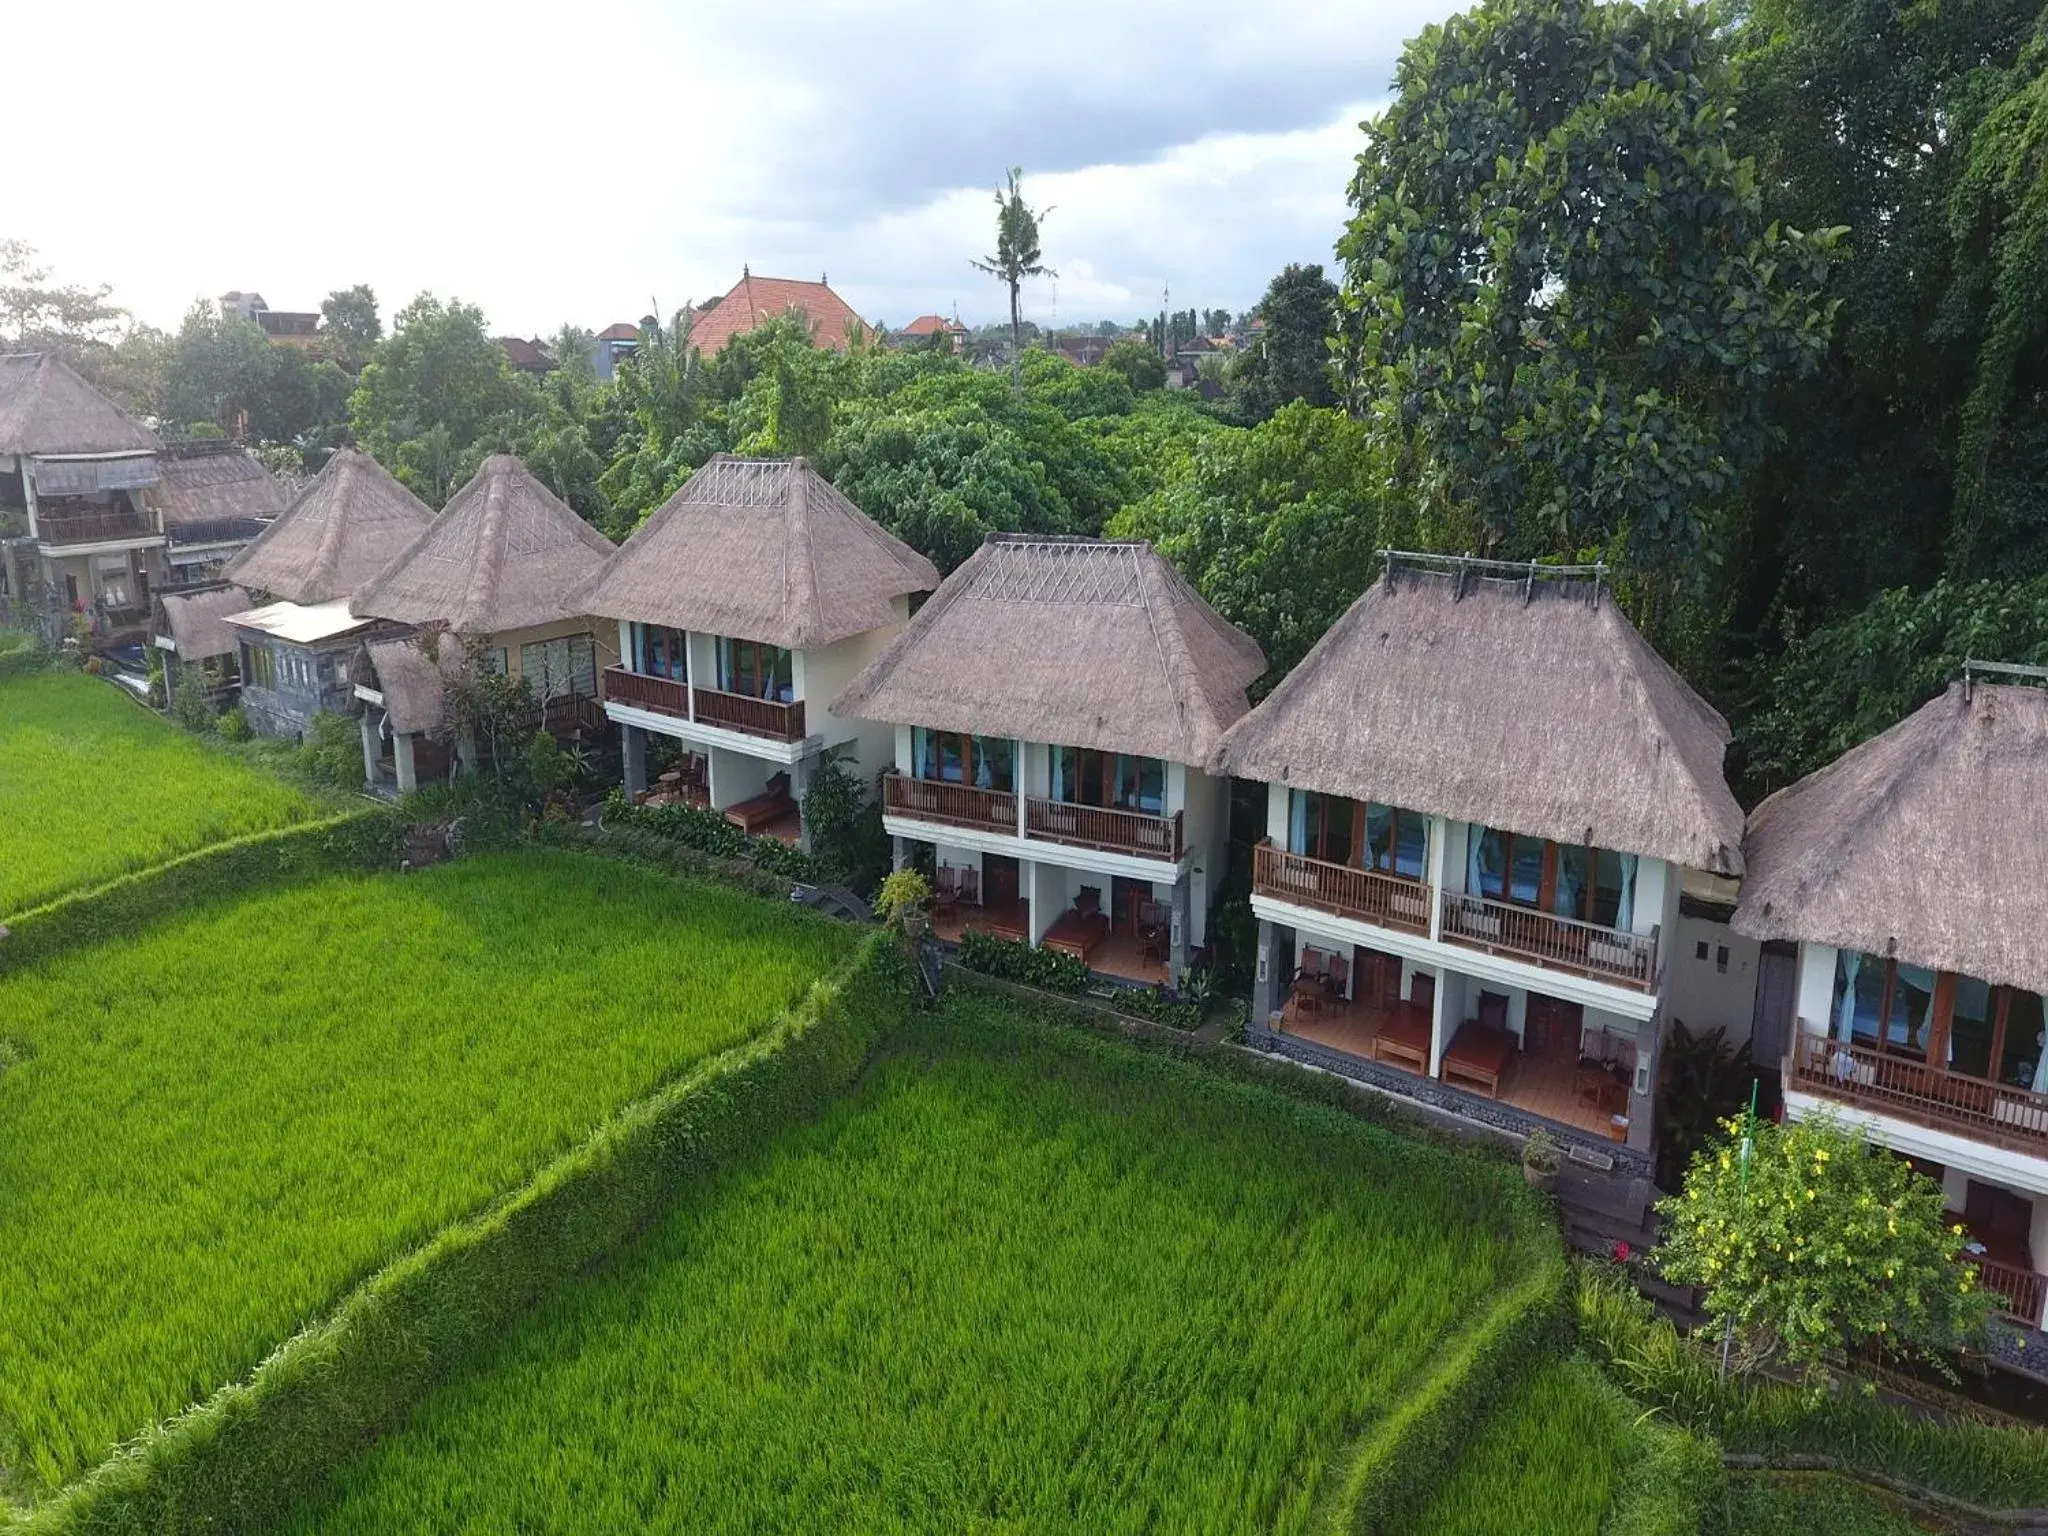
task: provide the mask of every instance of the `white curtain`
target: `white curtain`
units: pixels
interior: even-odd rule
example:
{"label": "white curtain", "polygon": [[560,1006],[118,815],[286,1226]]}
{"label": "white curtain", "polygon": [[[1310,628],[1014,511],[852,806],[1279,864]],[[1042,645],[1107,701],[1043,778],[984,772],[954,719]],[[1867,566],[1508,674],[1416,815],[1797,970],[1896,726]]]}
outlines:
{"label": "white curtain", "polygon": [[1632,853],[1620,853],[1618,857],[1621,875],[1621,885],[1614,928],[1622,932],[1632,932],[1638,863],[1638,856]]}
{"label": "white curtain", "polygon": [[1485,830],[1477,824],[1467,824],[1468,847],[1466,893],[1475,897],[1482,894],[1482,870],[1480,849]]}
{"label": "white curtain", "polygon": [[1862,952],[1844,949],[1840,953],[1840,967],[1845,980],[1844,990],[1835,1023],[1835,1039],[1846,1042],[1853,1040],[1853,1027],[1857,978],[1863,961]]}
{"label": "white curtain", "polygon": [[1057,802],[1063,802],[1066,798],[1065,776],[1066,758],[1066,749],[1056,746],[1048,748],[1050,756],[1050,777],[1051,799]]}
{"label": "white curtain", "polygon": [[[2035,1093],[2048,1092],[2048,1027],[2044,1027],[2040,1034],[2040,1053],[2036,1062],[2030,1086]],[[2048,1025],[2048,994],[2042,994],[2044,1025]],[[1997,1064],[1993,1063],[1994,1076],[1997,1071]]]}
{"label": "white curtain", "polygon": [[988,791],[992,786],[992,780],[988,748],[980,738],[974,738],[972,746],[975,758],[974,771],[976,788]]}

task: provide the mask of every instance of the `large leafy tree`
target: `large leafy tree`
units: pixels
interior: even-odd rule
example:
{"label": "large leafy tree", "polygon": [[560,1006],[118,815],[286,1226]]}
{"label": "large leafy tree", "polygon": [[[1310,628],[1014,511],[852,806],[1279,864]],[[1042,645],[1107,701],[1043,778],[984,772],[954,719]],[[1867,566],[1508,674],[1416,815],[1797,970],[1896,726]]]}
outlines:
{"label": "large leafy tree", "polygon": [[979,270],[998,278],[1007,288],[1011,317],[1013,378],[1021,388],[1021,355],[1024,342],[1020,299],[1022,283],[1031,278],[1058,275],[1043,262],[1039,225],[1049,210],[1034,210],[1025,202],[1021,188],[1021,167],[1008,171],[1006,187],[997,189],[995,196],[998,212],[996,249],[993,254],[970,262]]}
{"label": "large leafy tree", "polygon": [[383,333],[376,297],[370,285],[358,284],[346,289],[332,291],[321,304],[322,325],[329,353],[334,361],[351,375],[359,373]]}
{"label": "large leafy tree", "polygon": [[1222,614],[1260,641],[1276,678],[1297,663],[1373,578],[1377,549],[1397,539],[1381,453],[1366,426],[1338,411],[1295,400],[1258,427],[1213,429],[1197,441],[1182,470],[1163,487],[1111,519],[1110,533],[1153,540]]}
{"label": "large leafy tree", "polygon": [[1753,165],[1730,147],[1728,78],[1707,13],[1659,1],[1645,6],[1589,0],[1491,0],[1422,33],[1404,49],[1393,106],[1370,125],[1350,194],[1355,213],[1343,238],[1345,380],[1353,410],[1373,414],[1404,455],[1403,475],[1427,497],[1468,506],[1487,547],[1518,556],[1597,546],[1639,568],[1677,570],[1712,548],[1717,516],[1770,443],[1767,393],[1772,381],[1812,369],[1826,352],[1831,309],[1822,292],[1837,231],[1802,232],[1768,222]]}
{"label": "large leafy tree", "polygon": [[184,426],[206,423],[237,431],[267,404],[276,367],[275,350],[264,331],[252,321],[220,311],[212,302],[195,301],[170,343],[165,359],[158,411],[168,422]]}
{"label": "large leafy tree", "polygon": [[377,344],[363,368],[349,403],[352,427],[361,443],[426,501],[440,505],[488,453],[510,446],[518,426],[538,409],[534,388],[514,373],[504,353],[489,335],[481,309],[423,293],[396,316],[393,333]]}
{"label": "large leafy tree", "polygon": [[1338,328],[1338,287],[1325,276],[1320,264],[1290,264],[1271,281],[1255,312],[1264,322],[1263,329],[1249,343],[1237,364],[1235,403],[1240,414],[1251,422],[1262,421],[1287,402],[1299,399],[1317,407],[1335,404],[1330,343]]}

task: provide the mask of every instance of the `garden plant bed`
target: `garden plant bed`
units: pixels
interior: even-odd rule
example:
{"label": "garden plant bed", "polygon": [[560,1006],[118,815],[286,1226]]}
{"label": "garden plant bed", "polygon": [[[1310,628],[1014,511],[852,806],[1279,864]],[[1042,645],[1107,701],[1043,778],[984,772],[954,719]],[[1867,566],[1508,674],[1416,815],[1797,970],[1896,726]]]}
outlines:
{"label": "garden plant bed", "polygon": [[1195,1529],[1302,1532],[1328,1510],[1350,1448],[1440,1365],[1495,1298],[1557,1259],[1537,1205],[1498,1162],[1442,1150],[1178,1059],[1045,1022],[996,997],[953,993],[941,1014],[920,1019],[818,1123],[794,1128],[758,1159],[701,1182],[641,1244],[557,1295],[341,1476],[329,1502],[302,1512],[297,1531],[688,1529],[725,1530]]}
{"label": "garden plant bed", "polygon": [[7,1299],[0,1339],[0,1490],[43,1496],[104,1456],[113,1444],[242,1374],[365,1275],[528,1176],[620,1105],[756,1031],[852,952],[859,936],[839,924],[743,893],[573,852],[529,850],[481,856],[412,875],[331,875],[203,903],[106,943],[66,950],[0,979],[0,1014],[23,1053],[0,1078],[0,1295]]}
{"label": "garden plant bed", "polygon": [[234,836],[278,827],[329,813],[300,790],[168,724],[100,680],[72,672],[43,669],[0,681],[0,919],[77,887],[98,883]]}

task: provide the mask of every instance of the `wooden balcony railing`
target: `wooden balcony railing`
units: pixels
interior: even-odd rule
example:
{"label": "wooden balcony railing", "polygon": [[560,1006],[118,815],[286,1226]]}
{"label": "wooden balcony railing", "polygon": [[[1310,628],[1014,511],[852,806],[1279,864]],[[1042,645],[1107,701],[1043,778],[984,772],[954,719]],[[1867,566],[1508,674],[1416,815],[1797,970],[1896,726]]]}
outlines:
{"label": "wooden balcony railing", "polygon": [[1956,1074],[1868,1046],[1829,1039],[1803,1029],[1784,1067],[1788,1086],[2036,1156],[2048,1156],[2048,1096]]}
{"label": "wooden balcony railing", "polygon": [[1381,926],[1424,934],[1429,928],[1430,898],[1428,883],[1408,877],[1373,871],[1290,853],[1268,842],[1255,848],[1254,881],[1257,892]]}
{"label": "wooden balcony railing", "polygon": [[2000,1300],[2000,1313],[2031,1328],[2041,1329],[2044,1300],[2048,1302],[2048,1277],[2030,1270],[1979,1257],[1966,1260],[1976,1266],[1983,1289]]}
{"label": "wooden balcony railing", "polygon": [[1032,795],[1026,799],[1026,837],[1158,859],[1178,860],[1183,852],[1183,818],[1179,811],[1170,816],[1068,803]]}
{"label": "wooden balcony railing", "polygon": [[1015,793],[941,781],[923,780],[892,772],[883,778],[884,812],[935,822],[1015,836],[1018,829]]}
{"label": "wooden balcony railing", "polygon": [[1446,940],[1515,957],[1611,983],[1647,991],[1654,987],[1657,934],[1639,935],[1478,896],[1445,891],[1442,895],[1442,937]]}
{"label": "wooden balcony railing", "polygon": [[689,690],[686,684],[662,676],[638,673],[619,665],[604,668],[604,691],[608,700],[682,718],[689,717]]}
{"label": "wooden balcony railing", "polygon": [[787,704],[697,686],[694,690],[696,720],[723,728],[781,741],[801,741],[806,734],[804,701],[799,700]]}
{"label": "wooden balcony railing", "polygon": [[150,537],[158,532],[141,513],[123,511],[58,515],[46,513],[37,518],[37,536],[42,543],[57,545]]}

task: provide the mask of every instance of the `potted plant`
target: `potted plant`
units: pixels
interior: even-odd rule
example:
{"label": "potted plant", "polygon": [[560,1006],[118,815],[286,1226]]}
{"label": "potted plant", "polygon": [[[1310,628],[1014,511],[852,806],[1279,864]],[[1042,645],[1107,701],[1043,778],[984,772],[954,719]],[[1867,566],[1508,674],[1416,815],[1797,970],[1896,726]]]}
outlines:
{"label": "potted plant", "polygon": [[886,926],[896,929],[909,942],[913,943],[922,938],[929,928],[928,906],[932,895],[931,888],[922,875],[913,868],[891,872],[885,879],[874,903],[874,911]]}
{"label": "potted plant", "polygon": [[1554,1191],[1557,1185],[1562,1164],[1562,1150],[1556,1139],[1540,1127],[1532,1132],[1525,1141],[1522,1160],[1525,1180],[1531,1187],[1547,1193]]}

